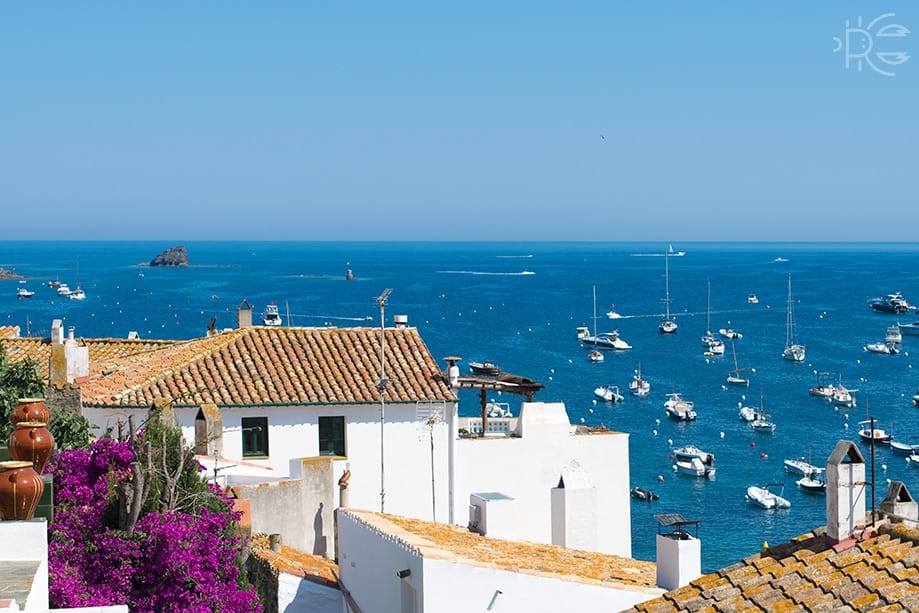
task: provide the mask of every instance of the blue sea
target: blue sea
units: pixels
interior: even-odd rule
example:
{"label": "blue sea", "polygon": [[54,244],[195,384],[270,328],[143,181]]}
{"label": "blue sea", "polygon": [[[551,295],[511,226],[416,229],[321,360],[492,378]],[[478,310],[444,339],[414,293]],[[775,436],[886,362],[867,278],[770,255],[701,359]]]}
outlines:
{"label": "blue sea", "polygon": [[[797,491],[794,476],[783,473],[783,459],[803,456],[822,466],[838,439],[857,440],[858,423],[870,415],[902,442],[919,435],[919,410],[910,404],[919,382],[912,354],[919,351],[919,337],[905,337],[899,355],[866,353],[864,345],[881,340],[899,317],[872,312],[868,300],[897,291],[919,303],[919,244],[673,243],[673,248],[686,254],[668,258],[671,311],[680,327],[676,335],[662,336],[657,330],[664,308],[665,243],[370,243],[184,242],[192,266],[181,269],[148,268],[142,265],[177,242],[0,242],[0,267],[15,270],[29,280],[0,282],[0,322],[21,326],[23,335],[48,336],[52,319],[59,318],[84,337],[126,337],[131,330],[146,338],[185,339],[203,335],[213,315],[219,328],[235,326],[237,306],[246,299],[258,313],[273,300],[287,323],[299,326],[379,325],[380,311],[376,298],[387,288],[393,289],[386,305],[387,326],[395,314],[406,314],[437,359],[454,354],[468,361],[492,360],[505,370],[546,384],[535,400],[564,402],[573,422],[630,432],[631,483],[657,491],[661,499],[651,503],[632,501],[633,556],[654,560],[655,513],[677,513],[699,522],[704,571],[723,567],[759,550],[764,542],[778,544],[825,523],[825,498]],[[726,387],[725,378],[733,366],[730,342],[723,358],[704,358],[700,338],[706,327],[706,283],[711,282],[711,325],[714,332],[728,325],[744,335],[734,343],[738,364],[752,380],[749,388]],[[575,337],[576,326],[593,326],[595,285],[599,332],[617,329],[633,350],[607,354],[604,363],[591,363]],[[876,501],[883,499],[889,479],[901,480],[919,496],[919,469],[880,446],[876,452]],[[717,479],[701,480],[674,474],[671,450],[690,443],[716,454]],[[821,371],[857,390],[858,408],[844,410],[808,394]],[[782,481],[791,509],[765,512],[744,501],[746,487]],[[786,335],[787,285],[791,273],[798,340],[808,348],[805,363],[781,360]],[[757,433],[738,417],[738,404],[759,405],[761,394],[764,407],[778,425],[774,435]],[[699,418],[694,424],[668,421],[662,403],[672,390],[694,401]],[[603,384],[620,385],[626,401],[612,406],[594,403],[593,388]],[[649,396],[638,400],[625,392],[638,364],[653,386]],[[82,302],[61,298],[46,284],[53,279],[83,288],[88,297]],[[461,395],[461,414],[478,414],[477,396]],[[37,292],[30,300],[16,300],[17,288],[24,286]],[[613,303],[621,319],[605,318]],[[519,397],[494,398],[518,406]],[[746,301],[751,292],[759,296],[759,305]],[[899,320],[919,319],[913,312]]]}

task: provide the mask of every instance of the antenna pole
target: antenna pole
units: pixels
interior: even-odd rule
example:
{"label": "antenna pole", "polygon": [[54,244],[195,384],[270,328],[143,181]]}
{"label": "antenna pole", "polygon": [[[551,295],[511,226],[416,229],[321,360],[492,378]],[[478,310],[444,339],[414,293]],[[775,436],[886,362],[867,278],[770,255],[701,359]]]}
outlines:
{"label": "antenna pole", "polygon": [[385,480],[384,476],[385,456],[384,452],[385,398],[385,391],[389,384],[385,374],[385,308],[387,300],[393,289],[388,288],[377,298],[377,302],[380,308],[380,342],[381,346],[380,359],[380,380],[378,384],[380,403],[380,475],[381,486],[380,499],[381,501],[380,508],[381,513],[384,512],[385,502]]}
{"label": "antenna pole", "polygon": [[[875,486],[875,422],[873,417],[869,417],[870,425],[869,424],[871,435],[871,490],[872,496],[871,500],[872,520],[872,526],[875,526],[875,501],[876,497]],[[866,408],[867,406],[867,400],[866,402]]]}

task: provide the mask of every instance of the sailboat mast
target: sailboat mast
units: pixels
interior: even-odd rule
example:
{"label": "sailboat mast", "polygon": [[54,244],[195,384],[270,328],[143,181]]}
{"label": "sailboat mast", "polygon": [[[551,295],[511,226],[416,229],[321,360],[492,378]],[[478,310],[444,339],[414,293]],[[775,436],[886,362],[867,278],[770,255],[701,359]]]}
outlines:
{"label": "sailboat mast", "polygon": [[597,321],[596,298],[596,287],[594,284],[593,289],[593,327],[594,337],[597,338]]}
{"label": "sailboat mast", "polygon": [[711,334],[710,317],[710,279],[707,282],[707,308],[706,315],[707,313],[706,326],[706,334]]}
{"label": "sailboat mast", "polygon": [[791,276],[789,273],[788,278],[788,288],[787,311],[786,336],[786,347],[790,347],[793,343],[793,307],[791,288]]}
{"label": "sailboat mast", "polygon": [[666,320],[670,320],[670,315],[669,306],[670,302],[669,293],[669,250],[665,254],[665,298]]}

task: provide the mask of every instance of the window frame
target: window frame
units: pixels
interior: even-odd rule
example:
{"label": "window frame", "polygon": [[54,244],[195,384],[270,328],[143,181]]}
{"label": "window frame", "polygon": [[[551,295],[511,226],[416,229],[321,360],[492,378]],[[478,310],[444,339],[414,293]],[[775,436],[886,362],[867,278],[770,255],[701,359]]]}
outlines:
{"label": "window frame", "polygon": [[[347,457],[347,431],[345,417],[340,415],[333,415],[329,416],[319,416],[317,422],[319,455],[328,457],[332,456]],[[336,430],[336,426],[340,428],[340,437],[335,436],[336,433],[327,431],[331,427]],[[324,447],[328,447],[330,443],[334,447],[330,450],[325,450]]]}
{"label": "window frame", "polygon": [[263,416],[261,417],[242,417],[240,422],[241,428],[241,436],[242,458],[268,458],[270,453],[269,444],[269,439],[268,418]]}

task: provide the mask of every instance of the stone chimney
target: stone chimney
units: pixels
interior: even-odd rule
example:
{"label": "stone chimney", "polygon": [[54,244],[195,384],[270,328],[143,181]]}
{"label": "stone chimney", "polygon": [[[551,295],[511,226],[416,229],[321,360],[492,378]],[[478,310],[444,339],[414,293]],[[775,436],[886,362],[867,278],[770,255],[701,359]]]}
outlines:
{"label": "stone chimney", "polygon": [[50,372],[50,383],[57,387],[62,387],[67,384],[72,384],[79,378],[89,376],[89,362],[88,347],[82,345],[75,340],[73,326],[69,327],[67,338],[63,338],[63,328],[61,320],[54,320],[52,324]]}
{"label": "stone chimney", "polygon": [[839,440],[829,457],[826,466],[826,489],[827,537],[837,542],[848,539],[861,532],[866,525],[866,471],[864,459],[856,444],[851,441]]}
{"label": "stone chimney", "polygon": [[253,326],[252,325],[252,315],[253,307],[244,299],[237,308],[237,327],[241,329]]}
{"label": "stone chimney", "polygon": [[[701,576],[701,542],[698,538],[698,520],[687,520],[677,513],[653,515],[658,522],[658,533],[656,539],[656,581],[659,586],[669,591],[685,585]],[[695,526],[696,536],[692,535],[686,530],[690,526]]]}
{"label": "stone chimney", "polygon": [[888,490],[887,494],[880,505],[880,511],[886,515],[892,515],[899,520],[909,520],[913,522],[919,521],[919,505],[913,498],[904,483],[900,481],[891,481]]}

